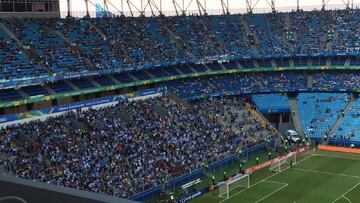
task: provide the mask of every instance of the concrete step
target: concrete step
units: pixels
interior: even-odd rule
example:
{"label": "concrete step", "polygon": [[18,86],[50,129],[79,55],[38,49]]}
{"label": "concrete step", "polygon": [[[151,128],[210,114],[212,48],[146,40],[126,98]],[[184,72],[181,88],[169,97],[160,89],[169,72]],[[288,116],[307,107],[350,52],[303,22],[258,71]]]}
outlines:
{"label": "concrete step", "polygon": [[344,110],[342,115],[340,115],[337,121],[331,129],[329,133],[330,136],[334,134],[335,134],[335,133],[341,124],[344,118],[348,113],[354,104],[357,100],[358,99],[351,99],[351,100],[348,104]]}
{"label": "concrete step", "polygon": [[289,102],[291,114],[291,118],[294,124],[295,129],[299,135],[303,137],[304,139],[305,135],[304,132],[302,128],[300,116],[299,112],[296,98],[289,98]]}

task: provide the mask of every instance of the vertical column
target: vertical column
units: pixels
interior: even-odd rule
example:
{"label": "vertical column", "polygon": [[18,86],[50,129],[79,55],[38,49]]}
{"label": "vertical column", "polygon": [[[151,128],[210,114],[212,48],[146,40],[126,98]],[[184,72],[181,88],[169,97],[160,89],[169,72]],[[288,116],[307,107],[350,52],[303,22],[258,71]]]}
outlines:
{"label": "vertical column", "polygon": [[67,0],[67,6],[68,12],[67,17],[71,17],[71,0]]}
{"label": "vertical column", "polygon": [[90,17],[88,4],[88,0],[85,0],[86,6],[86,17]]}

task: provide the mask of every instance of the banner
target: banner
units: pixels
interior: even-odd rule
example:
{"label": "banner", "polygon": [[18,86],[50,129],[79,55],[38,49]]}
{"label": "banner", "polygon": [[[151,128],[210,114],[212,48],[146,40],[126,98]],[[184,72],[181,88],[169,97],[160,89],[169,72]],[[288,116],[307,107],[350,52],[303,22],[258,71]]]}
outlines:
{"label": "banner", "polygon": [[167,91],[167,89],[165,88],[159,88],[157,89],[146,90],[138,92],[137,92],[130,94],[110,97],[95,99],[87,101],[73,103],[65,105],[39,110],[32,111],[25,113],[0,116],[0,124],[9,122],[17,120],[21,120],[27,118],[32,118],[48,114],[61,112],[68,111],[75,109],[78,109],[107,103],[119,101],[136,97],[146,96],[155,94],[159,93],[163,93]]}
{"label": "banner", "polygon": [[328,146],[326,145],[318,145],[318,149],[321,150],[329,151],[342,152],[347,153],[360,154],[360,149],[347,148],[343,147]]}
{"label": "banner", "polygon": [[[255,72],[266,72],[285,71],[308,70],[323,70],[325,67],[317,66],[312,67],[297,67],[279,68],[266,67],[246,69],[209,71],[198,73],[192,73],[165,77],[142,81],[138,81],[129,83],[98,87],[82,90],[56,94],[45,96],[40,96],[27,99],[7,102],[0,102],[0,108],[12,107],[31,103],[45,101],[67,97],[113,90],[146,85],[156,83],[195,77],[228,74],[233,74]],[[247,91],[236,91],[221,93],[214,93],[213,96],[232,95],[256,93],[287,92],[297,92],[295,91],[304,92],[316,91],[355,92],[360,92],[358,89],[346,88],[335,88],[331,89],[327,88],[305,88],[295,89],[288,88],[284,89],[270,89]],[[10,81],[4,80],[0,80],[0,87],[5,89],[24,86],[19,83],[26,82],[25,86],[30,84],[28,82],[33,80],[31,79],[27,80],[23,79],[15,79]],[[87,77],[90,75],[98,75],[95,73],[82,73],[82,74],[63,76],[56,76],[57,78],[47,78],[46,81],[38,81],[32,84],[40,84],[47,81],[54,81],[77,77]],[[360,66],[348,66],[346,67],[341,67],[350,70],[360,70]],[[194,100],[207,97],[207,95],[199,95],[193,98],[184,98],[190,100]],[[340,67],[330,66],[325,68],[331,70],[339,69]],[[125,70],[117,70],[117,72],[122,72]]]}
{"label": "banner", "polygon": [[309,149],[309,147],[304,147],[289,153],[285,155],[277,157],[271,160],[265,161],[267,162],[260,163],[260,164],[249,168],[245,170],[245,174],[248,174],[259,170],[264,168],[268,167],[274,163],[289,157],[293,155],[295,155],[303,152]]}

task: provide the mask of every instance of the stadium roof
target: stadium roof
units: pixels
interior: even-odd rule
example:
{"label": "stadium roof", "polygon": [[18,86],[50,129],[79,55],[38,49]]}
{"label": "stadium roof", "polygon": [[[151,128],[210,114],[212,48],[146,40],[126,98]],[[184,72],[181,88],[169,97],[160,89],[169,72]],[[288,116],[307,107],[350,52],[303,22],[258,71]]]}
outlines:
{"label": "stadium roof", "polygon": [[238,13],[254,12],[259,13],[275,11],[293,11],[293,10],[336,9],[353,8],[360,5],[360,0],[286,0],[232,0],[85,0],[81,1],[77,0],[60,0],[60,4],[62,12],[62,16],[71,15],[71,16],[80,17],[88,15],[93,17],[96,16],[96,12],[109,12],[115,15],[136,16],[144,15],[147,16],[157,16],[161,14],[169,16],[173,15],[192,14],[215,14]]}

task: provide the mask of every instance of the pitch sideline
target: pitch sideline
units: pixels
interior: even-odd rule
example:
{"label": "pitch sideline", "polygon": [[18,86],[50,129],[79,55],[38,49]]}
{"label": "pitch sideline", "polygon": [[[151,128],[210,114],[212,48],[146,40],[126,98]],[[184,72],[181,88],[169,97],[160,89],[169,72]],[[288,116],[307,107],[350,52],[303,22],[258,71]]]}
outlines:
{"label": "pitch sideline", "polygon": [[[289,166],[287,167],[283,170],[278,173],[276,173],[267,177],[262,180],[257,182],[249,187],[234,194],[230,196],[229,197],[228,199],[224,199],[218,202],[218,203],[222,203],[242,193],[242,192],[246,191],[251,188],[261,183],[266,181],[271,178],[285,171],[291,167]],[[296,163],[298,164],[314,156],[316,154],[310,154],[312,155],[308,156],[301,160]]]}

